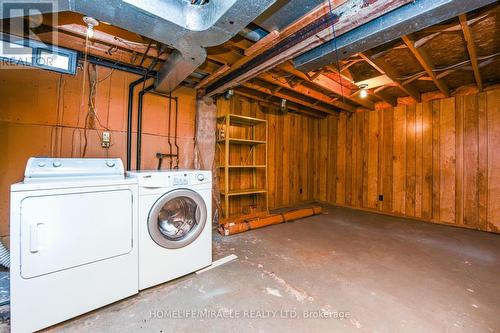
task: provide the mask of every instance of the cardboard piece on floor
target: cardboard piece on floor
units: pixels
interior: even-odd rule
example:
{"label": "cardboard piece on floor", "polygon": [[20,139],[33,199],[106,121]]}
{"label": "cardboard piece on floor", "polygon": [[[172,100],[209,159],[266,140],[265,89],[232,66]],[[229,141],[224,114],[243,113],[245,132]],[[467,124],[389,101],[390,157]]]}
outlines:
{"label": "cardboard piece on floor", "polygon": [[213,264],[209,266],[200,270],[196,271],[196,274],[199,274],[207,271],[217,267],[233,260],[239,258],[234,254],[232,254],[217,260],[212,263]]}

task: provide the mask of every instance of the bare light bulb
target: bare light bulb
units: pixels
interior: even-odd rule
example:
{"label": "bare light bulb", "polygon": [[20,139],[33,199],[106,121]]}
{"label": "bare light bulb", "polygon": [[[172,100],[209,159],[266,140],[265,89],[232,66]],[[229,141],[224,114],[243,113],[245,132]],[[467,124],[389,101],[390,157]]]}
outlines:
{"label": "bare light bulb", "polygon": [[282,111],[286,111],[287,107],[287,100],[285,99],[281,99],[280,108]]}
{"label": "bare light bulb", "polygon": [[86,36],[87,34],[88,39],[92,39],[94,36],[94,27],[99,25],[99,22],[95,19],[91,17],[85,16],[83,19],[84,23],[85,22],[87,26]]}
{"label": "bare light bulb", "polygon": [[360,88],[359,94],[361,98],[366,98],[368,95],[367,86],[365,85],[361,85]]}
{"label": "bare light bulb", "polygon": [[93,26],[89,25],[88,24],[87,31],[86,33],[88,38],[91,39],[94,37],[94,30]]}
{"label": "bare light bulb", "polygon": [[368,94],[367,90],[363,88],[363,90],[362,88],[360,92],[360,96],[361,98],[365,98],[369,95]]}

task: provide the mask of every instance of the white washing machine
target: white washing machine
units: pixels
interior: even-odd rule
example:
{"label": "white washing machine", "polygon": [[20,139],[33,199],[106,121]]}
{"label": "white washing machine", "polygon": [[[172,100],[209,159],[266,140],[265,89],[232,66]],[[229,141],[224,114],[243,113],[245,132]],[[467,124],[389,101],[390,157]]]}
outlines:
{"label": "white washing machine", "polygon": [[138,181],[139,209],[139,290],[144,289],[185,275],[212,264],[211,217],[212,180],[211,171],[189,170],[173,170],[171,171],[141,171],[129,173],[131,177],[136,177]]}
{"label": "white washing machine", "polygon": [[138,292],[137,243],[137,210],[136,205],[137,183],[135,179],[125,178],[121,159],[67,159],[31,158],[26,167],[24,182],[12,185],[11,190],[10,238],[11,250],[11,332],[32,332],[55,324],[134,294]]}

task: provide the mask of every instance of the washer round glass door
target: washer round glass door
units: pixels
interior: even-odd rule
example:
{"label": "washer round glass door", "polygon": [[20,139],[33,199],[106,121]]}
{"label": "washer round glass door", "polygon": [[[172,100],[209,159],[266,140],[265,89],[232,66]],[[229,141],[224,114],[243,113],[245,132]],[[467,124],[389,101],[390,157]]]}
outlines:
{"label": "washer round glass door", "polygon": [[207,212],[205,203],[201,196],[197,193],[193,191],[185,189],[180,189],[169,192],[160,198],[151,209],[148,220],[148,227],[149,233],[153,240],[159,245],[165,248],[175,249],[183,247],[193,242],[201,233],[205,225],[207,218]]}

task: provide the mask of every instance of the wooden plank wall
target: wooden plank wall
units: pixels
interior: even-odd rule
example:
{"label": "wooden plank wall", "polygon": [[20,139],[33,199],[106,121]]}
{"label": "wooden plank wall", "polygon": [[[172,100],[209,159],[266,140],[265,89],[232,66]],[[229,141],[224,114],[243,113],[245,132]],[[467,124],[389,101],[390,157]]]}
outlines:
{"label": "wooden plank wall", "polygon": [[[80,157],[84,139],[84,121],[87,111],[87,95],[82,98],[82,71],[78,70],[77,76],[63,75],[53,72],[30,68],[21,67],[16,69],[4,69],[0,70],[0,218],[0,239],[7,240],[9,231],[9,215],[10,185],[22,180],[26,163],[30,156],[71,157]],[[86,157],[120,157],[125,163],[126,155],[126,141],[128,90],[129,83],[136,80],[139,76],[102,67],[97,67],[98,80],[95,107],[100,119],[97,125],[102,132],[104,126],[111,132],[111,148],[102,149],[100,137],[95,130],[87,130],[88,140]],[[156,169],[158,161],[156,152],[168,153],[168,104],[165,98],[149,94],[144,97],[144,108],[142,148],[142,169]],[[180,148],[180,168],[193,168],[193,142],[196,107],[196,91],[182,86],[173,93],[179,98],[178,144]],[[133,139],[132,161],[135,168],[135,132]],[[162,165],[164,169],[170,166],[167,158]],[[174,115],[172,115],[171,134],[174,132]],[[134,133],[137,109],[134,105]],[[137,87],[134,103],[137,104],[137,93],[141,87]],[[88,95],[88,85],[84,90]]]}
{"label": "wooden plank wall", "polygon": [[[500,107],[500,89],[473,95],[459,96],[412,105],[404,105],[388,109],[342,115],[322,120],[318,128],[320,141],[311,148],[320,150],[317,162],[317,175],[313,175],[317,190],[315,198],[320,201],[421,219],[437,223],[449,224],[500,233]],[[383,200],[379,200],[379,195],[383,195]]]}
{"label": "wooden plank wall", "polygon": [[[325,127],[327,123],[321,124],[320,120],[292,113],[282,114],[263,107],[247,98],[236,95],[229,100],[221,98],[217,99],[217,111],[219,116],[229,113],[254,117],[268,120],[268,175],[269,209],[293,206],[308,201],[314,200],[315,194],[319,189],[315,187],[317,160],[322,157],[326,162],[328,149],[325,131],[323,141],[318,138],[320,125]],[[230,182],[240,187],[251,183],[251,174],[246,171],[236,171],[231,171]],[[243,208],[252,203],[251,196],[238,198],[233,198],[230,210],[231,214],[241,213]],[[323,174],[322,179],[326,182],[326,164],[321,167]],[[326,193],[326,185],[321,188]],[[321,142],[319,147],[317,142]]]}

